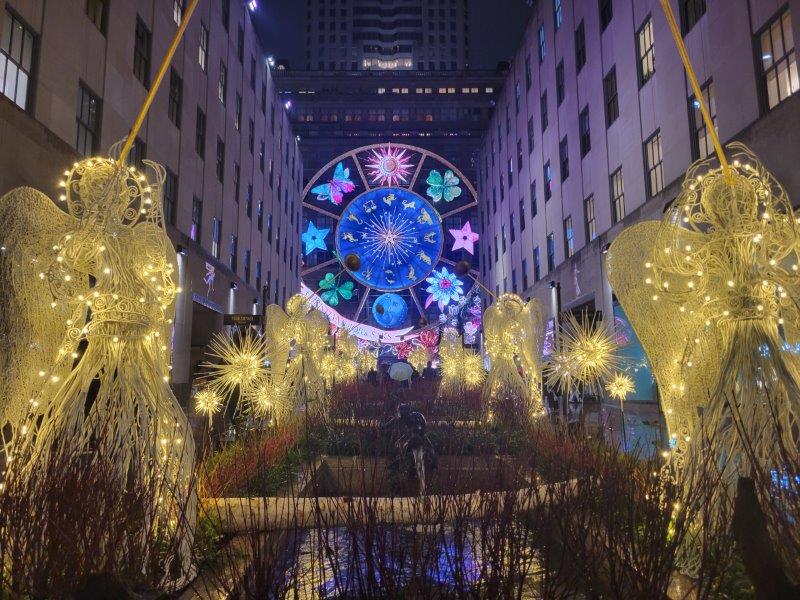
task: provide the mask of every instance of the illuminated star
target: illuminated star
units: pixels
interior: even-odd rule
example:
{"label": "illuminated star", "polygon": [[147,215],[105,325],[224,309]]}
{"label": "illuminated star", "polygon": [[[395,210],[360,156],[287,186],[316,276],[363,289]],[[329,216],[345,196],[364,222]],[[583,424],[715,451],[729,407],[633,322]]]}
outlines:
{"label": "illuminated star", "polygon": [[449,229],[450,234],[454,237],[453,251],[460,249],[465,249],[469,254],[474,254],[474,243],[479,240],[479,234],[472,231],[471,226],[468,220],[461,229]]}
{"label": "illuminated star", "polygon": [[309,221],[307,230],[301,236],[302,241],[305,245],[305,254],[308,255],[316,249],[327,250],[327,246],[325,242],[326,237],[331,230],[328,228],[324,228],[318,229],[313,222]]}

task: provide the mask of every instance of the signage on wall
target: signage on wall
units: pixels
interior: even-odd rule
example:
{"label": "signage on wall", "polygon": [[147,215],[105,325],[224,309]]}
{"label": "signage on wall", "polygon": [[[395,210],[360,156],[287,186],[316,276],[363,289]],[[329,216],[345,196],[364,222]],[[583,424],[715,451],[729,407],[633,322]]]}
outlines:
{"label": "signage on wall", "polygon": [[260,326],[263,320],[262,315],[258,314],[254,315],[244,313],[246,314],[225,314],[223,321],[224,325],[241,326]]}

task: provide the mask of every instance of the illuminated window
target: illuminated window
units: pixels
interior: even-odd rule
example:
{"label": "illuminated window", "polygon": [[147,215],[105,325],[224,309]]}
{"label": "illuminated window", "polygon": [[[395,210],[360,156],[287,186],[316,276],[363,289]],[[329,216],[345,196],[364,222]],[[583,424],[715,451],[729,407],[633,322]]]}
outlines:
{"label": "illuminated window", "polygon": [[538,52],[539,62],[542,63],[546,55],[546,42],[544,25],[540,25],[538,32]]}
{"label": "illuminated window", "polygon": [[199,243],[201,239],[202,221],[202,200],[198,197],[194,195],[192,203],[192,212],[190,232],[190,239]]}
{"label": "illuminated window", "polygon": [[791,14],[787,9],[767,27],[760,36],[761,64],[764,90],[768,109],[773,108],[788,97],[798,91],[799,86],[793,38]]}
{"label": "illuminated window", "polygon": [[565,257],[568,258],[572,257],[574,253],[574,233],[571,216],[567,216],[563,222],[564,247]]}
{"label": "illuminated window", "polygon": [[652,76],[655,72],[654,53],[654,47],[652,19],[648,18],[637,33],[638,66],[639,82],[640,86],[644,85]]}
{"label": "illuminated window", "polygon": [[619,223],[625,216],[625,211],[624,190],[622,168],[620,167],[610,175],[610,181],[611,193],[612,215],[613,223]]}
{"label": "illuminated window", "polygon": [[648,195],[652,196],[660,192],[663,188],[662,152],[660,132],[659,130],[644,143],[646,168],[648,177],[647,178]]}
{"label": "illuminated window", "polygon": [[584,200],[585,231],[587,241],[592,241],[597,237],[595,211],[594,200],[593,196],[590,196]]}
{"label": "illuminated window", "polygon": [[209,45],[209,32],[205,25],[201,22],[200,29],[200,35],[198,51],[198,62],[202,71],[207,72]]}
{"label": "illuminated window", "polygon": [[176,25],[180,25],[181,21],[183,17],[184,8],[184,4],[185,0],[173,0],[173,19]]}
{"label": "illuminated window", "polygon": [[212,219],[212,249],[211,247],[212,254],[216,259],[220,259],[220,242],[221,238],[222,222],[216,217]]}
{"label": "illuminated window", "polygon": [[[700,109],[700,103],[692,96],[689,100],[690,121],[692,132],[692,148],[694,160],[703,159],[710,155],[713,151],[713,144],[710,133],[707,128]],[[716,130],[716,106],[714,88],[714,83],[710,81],[701,89],[704,102]]]}
{"label": "illuminated window", "polygon": [[218,87],[218,97],[224,106],[226,101],[227,83],[227,69],[225,63],[220,59],[220,65]]}
{"label": "illuminated window", "polygon": [[552,196],[552,173],[550,161],[548,160],[545,164],[543,168],[544,184],[544,188],[545,202],[549,201]]}
{"label": "illuminated window", "polygon": [[563,11],[562,0],[553,0],[554,10],[554,24],[556,31],[560,27],[563,22]]}

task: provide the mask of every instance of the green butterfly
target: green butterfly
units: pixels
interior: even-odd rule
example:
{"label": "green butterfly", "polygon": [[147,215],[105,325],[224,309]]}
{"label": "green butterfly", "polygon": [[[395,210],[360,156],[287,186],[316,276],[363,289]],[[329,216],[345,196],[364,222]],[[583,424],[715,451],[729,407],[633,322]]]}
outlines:
{"label": "green butterfly", "polygon": [[461,195],[462,191],[459,185],[460,179],[449,169],[445,171],[443,176],[439,171],[434,169],[429,172],[426,182],[429,186],[425,193],[435,202],[442,200],[449,202]]}
{"label": "green butterfly", "polygon": [[337,286],[336,276],[332,273],[327,273],[323,279],[319,283],[320,288],[326,291],[322,291],[321,298],[329,305],[334,307],[339,305],[339,296],[346,300],[352,299],[354,285],[352,281],[347,281]]}

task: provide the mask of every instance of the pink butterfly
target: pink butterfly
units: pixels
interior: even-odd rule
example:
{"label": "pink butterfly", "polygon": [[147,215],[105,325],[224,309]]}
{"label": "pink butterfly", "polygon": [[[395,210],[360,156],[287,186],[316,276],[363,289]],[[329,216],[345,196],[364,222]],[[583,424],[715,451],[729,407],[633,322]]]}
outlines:
{"label": "pink butterfly", "polygon": [[337,205],[341,205],[345,193],[352,192],[355,188],[355,184],[349,179],[350,173],[349,168],[344,168],[343,163],[339,162],[335,168],[332,180],[328,183],[319,185],[311,189],[311,193],[317,195],[317,200],[322,201],[328,200]]}

